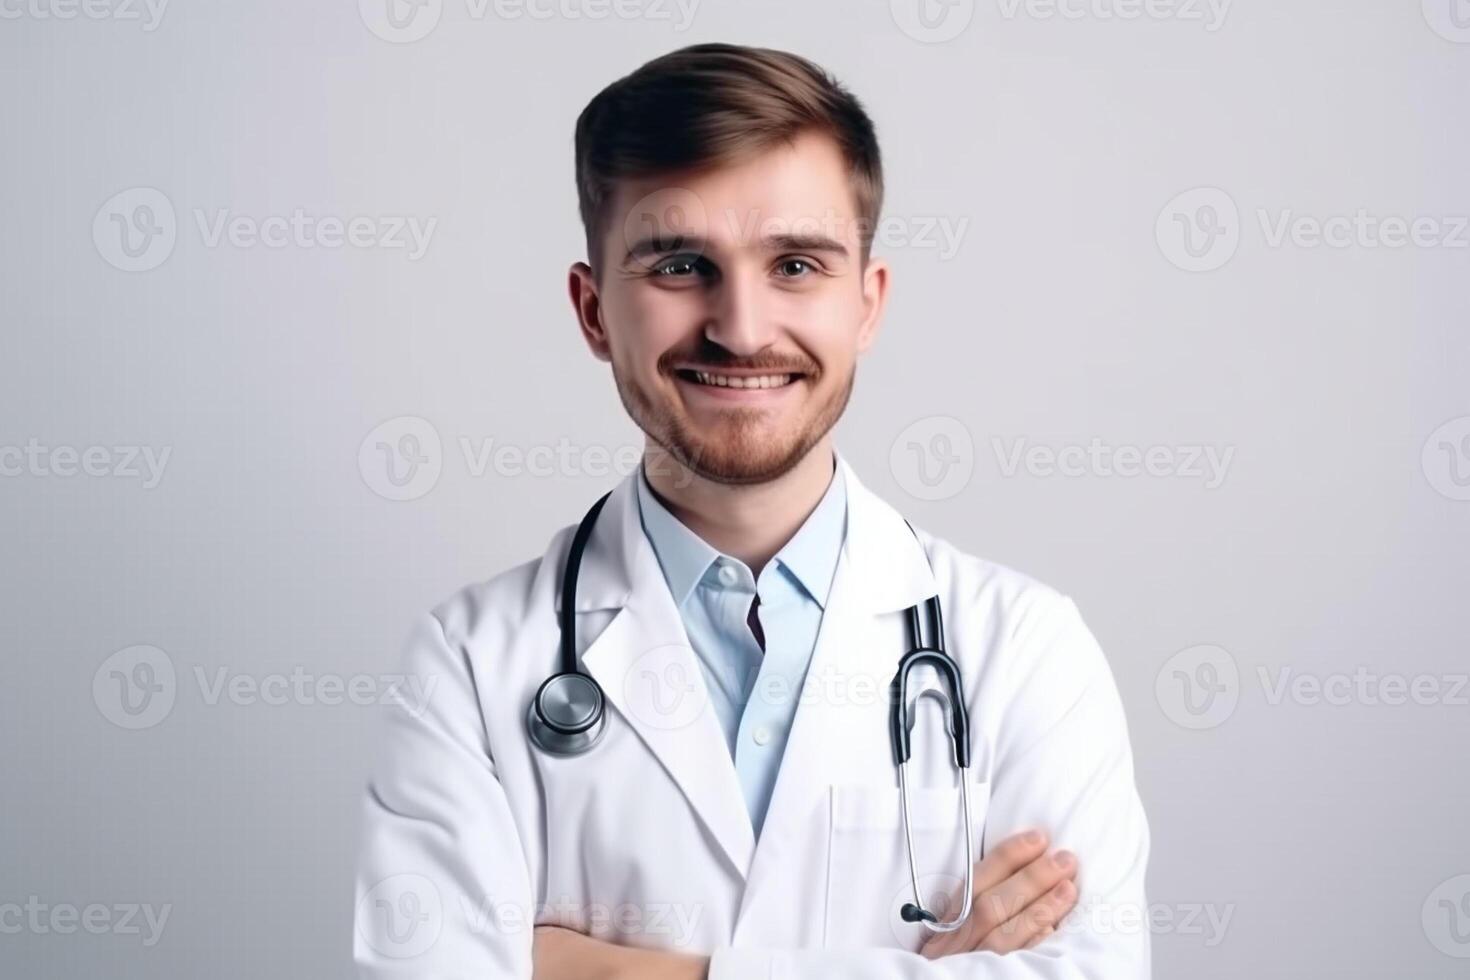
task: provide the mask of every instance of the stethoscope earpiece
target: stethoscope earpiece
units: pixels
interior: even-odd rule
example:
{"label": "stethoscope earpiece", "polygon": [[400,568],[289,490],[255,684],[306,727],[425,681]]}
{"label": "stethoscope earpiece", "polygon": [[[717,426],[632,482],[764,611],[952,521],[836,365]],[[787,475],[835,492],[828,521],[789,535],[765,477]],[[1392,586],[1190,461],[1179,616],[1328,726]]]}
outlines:
{"label": "stethoscope earpiece", "polygon": [[901,918],[905,921],[910,923],[923,921],[932,922],[937,922],[937,917],[932,913],[927,911],[912,903],[906,903],[902,908],[900,912]]}

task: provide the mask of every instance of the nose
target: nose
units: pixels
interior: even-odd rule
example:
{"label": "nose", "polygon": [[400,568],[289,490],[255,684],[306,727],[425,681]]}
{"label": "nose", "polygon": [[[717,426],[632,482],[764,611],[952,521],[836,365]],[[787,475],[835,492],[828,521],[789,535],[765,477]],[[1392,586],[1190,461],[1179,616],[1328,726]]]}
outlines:
{"label": "nose", "polygon": [[711,341],[740,357],[749,357],[775,343],[778,331],[763,302],[761,277],[755,273],[731,272],[725,275],[710,293],[712,308],[703,333]]}

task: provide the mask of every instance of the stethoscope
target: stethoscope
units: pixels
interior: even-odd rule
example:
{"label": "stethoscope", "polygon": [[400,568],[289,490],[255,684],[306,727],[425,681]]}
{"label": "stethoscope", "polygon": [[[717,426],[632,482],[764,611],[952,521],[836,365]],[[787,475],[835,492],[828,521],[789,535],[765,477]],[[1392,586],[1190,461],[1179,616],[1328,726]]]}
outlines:
{"label": "stethoscope", "polygon": [[[907,855],[915,901],[901,907],[900,916],[906,922],[918,922],[932,932],[953,932],[968,918],[972,905],[974,856],[971,814],[969,727],[958,664],[945,652],[940,601],[937,595],[924,600],[925,616],[932,630],[933,645],[924,646],[918,605],[906,610],[908,645],[891,685],[890,736],[898,775]],[[943,709],[955,766],[959,770],[965,827],[965,879],[961,909],[956,917],[945,922],[923,907],[913,843],[906,773],[911,757],[911,735],[915,720],[913,708],[924,696],[938,700]],[[562,579],[559,619],[560,669],[540,684],[528,708],[527,723],[530,740],[547,754],[564,757],[581,755],[597,744],[606,729],[605,696],[596,681],[578,668],[575,647],[575,608],[576,586],[583,554],[597,518],[612,492],[595,501],[574,533]],[[910,672],[920,665],[931,665],[943,679],[945,690],[925,689],[910,699],[908,689]]]}

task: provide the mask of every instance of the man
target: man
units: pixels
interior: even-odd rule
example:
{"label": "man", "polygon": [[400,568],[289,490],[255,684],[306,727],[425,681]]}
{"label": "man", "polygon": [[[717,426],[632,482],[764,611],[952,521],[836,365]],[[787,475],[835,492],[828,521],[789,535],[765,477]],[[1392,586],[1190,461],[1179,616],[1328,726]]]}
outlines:
{"label": "man", "polygon": [[[1122,705],[1101,652],[1070,599],[1016,572],[973,557],[907,523],[865,487],[831,443],[861,356],[873,343],[890,289],[890,267],[869,252],[883,192],[874,126],[856,100],[809,61],[781,52],[708,43],[662,56],[599,93],[577,120],[575,166],[589,259],[570,268],[569,291],[589,350],[610,365],[624,408],[647,436],[643,466],[614,490],[590,531],[572,610],[577,667],[605,693],[604,729],[584,753],[553,755],[528,738],[528,705],[558,665],[560,588],[573,528],[559,531],[543,556],[458,593],[421,620],[407,646],[408,671],[438,679],[427,709],[396,712],[369,789],[354,952],[365,975],[570,977],[1135,978],[1149,975],[1149,944],[1143,913],[1149,831],[1136,790]],[[910,641],[906,611],[938,595],[968,717],[969,768],[958,770],[935,697],[915,698],[905,816],[890,739],[890,682]],[[956,931],[936,932],[900,913],[912,901],[945,923],[958,913],[966,867],[973,869],[971,914]],[[970,824],[959,807],[961,778],[969,782]]]}

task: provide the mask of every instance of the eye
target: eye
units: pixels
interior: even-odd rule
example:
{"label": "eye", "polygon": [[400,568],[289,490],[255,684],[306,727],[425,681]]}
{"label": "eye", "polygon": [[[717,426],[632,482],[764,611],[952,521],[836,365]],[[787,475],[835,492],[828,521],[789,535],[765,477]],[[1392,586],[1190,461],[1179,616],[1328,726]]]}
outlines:
{"label": "eye", "polygon": [[816,271],[815,263],[805,258],[799,257],[792,257],[780,261],[776,266],[781,278],[795,279],[807,277],[807,274]]}
{"label": "eye", "polygon": [[653,266],[652,273],[655,277],[668,278],[687,278],[696,274],[701,270],[701,260],[699,256],[691,255],[673,255]]}

